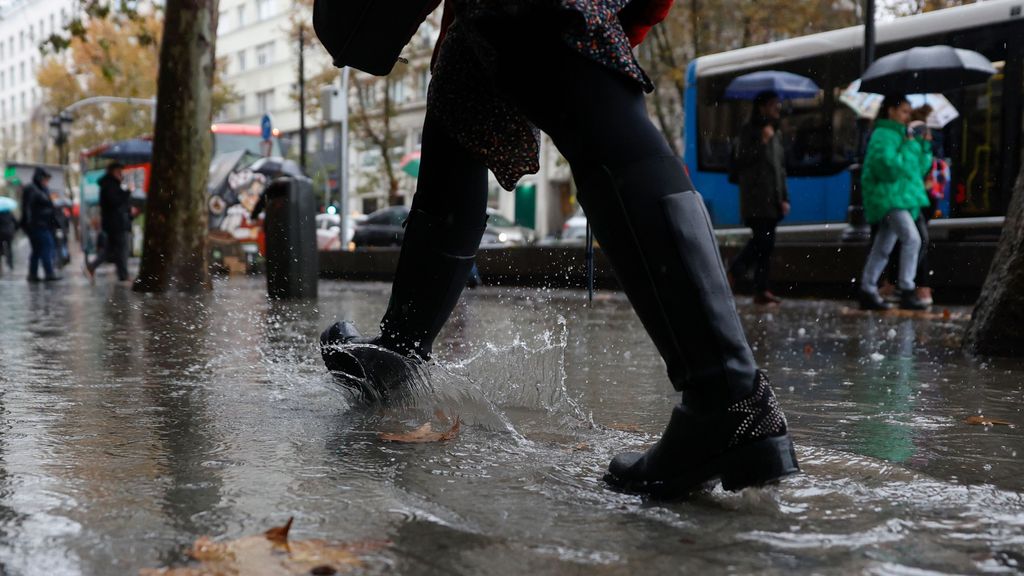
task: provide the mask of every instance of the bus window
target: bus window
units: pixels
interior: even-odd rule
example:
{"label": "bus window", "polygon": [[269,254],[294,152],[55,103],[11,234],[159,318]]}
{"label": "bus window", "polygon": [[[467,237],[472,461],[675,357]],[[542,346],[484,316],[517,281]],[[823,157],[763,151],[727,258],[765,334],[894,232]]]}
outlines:
{"label": "bus window", "polygon": [[[219,131],[214,134],[214,155],[245,150],[258,155],[262,154],[261,144],[262,140],[259,135],[241,134],[231,134],[223,131]],[[280,144],[278,138],[271,138],[272,143],[271,156],[281,156]]]}

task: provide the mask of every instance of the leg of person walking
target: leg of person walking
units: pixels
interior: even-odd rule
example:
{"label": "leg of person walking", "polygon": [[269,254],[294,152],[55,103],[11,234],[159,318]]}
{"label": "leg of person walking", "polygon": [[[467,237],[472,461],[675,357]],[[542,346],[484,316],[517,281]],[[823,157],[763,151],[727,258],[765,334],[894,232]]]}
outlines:
{"label": "leg of person walking", "polygon": [[917,298],[916,291],[915,277],[918,269],[918,259],[921,248],[921,240],[916,223],[908,211],[901,210],[890,212],[893,228],[899,240],[900,246],[899,281],[900,295],[900,307],[909,310],[923,310],[929,307]]}
{"label": "leg of person walking", "polygon": [[755,284],[755,291],[754,302],[758,304],[777,304],[782,301],[771,293],[769,280],[770,270],[770,263],[775,244],[777,221],[773,219],[759,219],[751,221],[753,233],[752,242],[756,242],[756,264],[754,280]]}
{"label": "leg of person walking", "polygon": [[891,212],[877,225],[872,244],[862,272],[860,286],[860,305],[863,310],[886,310],[891,307],[879,296],[878,282],[888,263],[892,251],[898,239],[890,219]]}
{"label": "leg of person walking", "polygon": [[112,253],[117,273],[118,280],[123,282],[129,279],[128,267],[127,265],[130,248],[130,232],[121,232],[114,235],[116,241],[112,248]]}
{"label": "leg of person walking", "polygon": [[[528,49],[511,37],[499,43],[499,69],[496,76],[508,82],[502,86],[533,122],[551,136],[570,164],[578,189],[578,198],[591,223],[594,233],[634,308],[667,365],[669,380],[683,395],[660,442],[646,453],[624,453],[613,460],[606,480],[623,489],[668,495],[689,491],[712,477],[721,476],[726,489],[737,489],[774,480],[798,470],[784,418],[764,374],[759,371],[740,324],[707,211],[699,194],[695,191],[681,163],[647,115],[641,89],[621,75],[575,53],[559,42],[538,42]],[[537,85],[558,86],[557,92],[536,90]],[[754,426],[741,424],[748,413]]]}
{"label": "leg of person walking", "polygon": [[746,222],[747,226],[751,228],[752,234],[742,249],[729,266],[728,273],[731,277],[730,284],[734,284],[737,280],[741,281],[745,279],[751,266],[751,262],[756,261],[757,241],[757,234],[754,230],[754,224],[751,222]]}
{"label": "leg of person walking", "polygon": [[[374,338],[363,338],[349,322],[337,322],[321,334],[321,350],[326,366],[345,380],[353,375],[352,384],[359,385],[366,370],[358,350],[344,349],[346,344],[366,342],[412,357],[429,358],[434,340],[454,309],[472,271],[475,254],[486,226],[487,170],[480,162],[470,156],[448,133],[438,120],[429,111],[424,125],[420,173],[387,309],[380,323],[381,334]],[[387,390],[362,389],[363,393],[377,398],[388,395]]]}
{"label": "leg of person walking", "polygon": [[933,303],[931,288],[931,270],[928,258],[930,240],[928,228],[928,220],[925,216],[923,207],[921,214],[915,222],[921,242],[921,245],[918,257],[915,281],[918,299],[929,306]]}

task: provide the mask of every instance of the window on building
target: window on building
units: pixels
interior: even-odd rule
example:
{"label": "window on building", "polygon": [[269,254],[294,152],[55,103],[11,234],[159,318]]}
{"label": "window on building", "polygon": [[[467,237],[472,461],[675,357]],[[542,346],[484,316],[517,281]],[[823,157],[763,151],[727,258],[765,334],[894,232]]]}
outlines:
{"label": "window on building", "polygon": [[19,53],[24,51],[24,47],[25,35],[24,31],[19,31]]}
{"label": "window on building", "polygon": [[6,75],[4,71],[0,71],[0,90],[4,90],[6,88],[6,84],[5,81]]}
{"label": "window on building", "polygon": [[237,53],[237,63],[239,72],[244,72],[247,68],[247,55],[245,50],[243,50]]}
{"label": "window on building", "polygon": [[68,19],[66,11],[62,8],[60,11],[60,16],[61,26],[65,28],[68,24]]}
{"label": "window on building", "polygon": [[246,105],[247,96],[243,95],[239,97],[237,105],[238,114],[236,115],[240,118],[246,116],[247,112]]}
{"label": "window on building", "polygon": [[52,14],[49,17],[49,25],[50,33],[51,35],[55,33],[55,16],[56,15]]}
{"label": "window on building", "polygon": [[424,68],[419,71],[417,89],[418,96],[420,100],[426,100],[430,77],[430,72],[429,68]]}
{"label": "window on building", "polygon": [[19,68],[20,82],[25,82],[25,64],[26,63],[23,62],[19,63]]}
{"label": "window on building", "polygon": [[273,51],[274,45],[271,41],[257,46],[256,49],[256,55],[257,65],[262,67],[270,64],[273,60]]}
{"label": "window on building", "polygon": [[265,20],[271,18],[274,14],[274,4],[273,0],[256,0],[257,12],[257,18],[260,20]]}
{"label": "window on building", "polygon": [[244,4],[236,7],[237,15],[238,27],[240,28],[246,26],[246,7]]}
{"label": "window on building", "polygon": [[227,32],[228,28],[227,21],[227,13],[223,11],[219,13],[218,18],[217,32],[218,36],[223,34]]}
{"label": "window on building", "polygon": [[260,114],[264,114],[271,111],[273,104],[274,90],[267,90],[256,93],[257,107],[257,112]]}
{"label": "window on building", "polygon": [[27,110],[26,103],[25,92],[23,91],[20,95],[20,104],[21,104],[20,108],[22,113],[23,113]]}
{"label": "window on building", "polygon": [[5,57],[5,46],[1,40],[0,42],[0,60],[3,60]]}
{"label": "window on building", "polygon": [[402,78],[392,82],[389,88],[390,94],[389,93],[390,98],[393,103],[401,103],[405,102],[407,98],[406,83]]}

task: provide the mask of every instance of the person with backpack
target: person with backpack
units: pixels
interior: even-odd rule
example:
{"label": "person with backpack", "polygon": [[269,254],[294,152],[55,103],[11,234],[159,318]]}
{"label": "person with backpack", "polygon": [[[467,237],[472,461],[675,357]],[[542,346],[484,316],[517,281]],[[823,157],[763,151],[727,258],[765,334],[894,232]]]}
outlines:
{"label": "person with backpack", "polygon": [[786,178],[785,157],[778,125],[781,109],[781,100],[776,92],[766,91],[756,95],[749,122],[742,127],[736,141],[730,178],[739,185],[741,215],[745,224],[752,230],[752,237],[732,263],[729,270],[731,279],[743,278],[753,267],[755,292],[753,300],[755,304],[778,304],[782,301],[770,291],[769,280],[770,259],[774,250],[777,224],[789,213],[790,207]]}
{"label": "person with backpack", "polygon": [[[460,299],[486,226],[489,169],[506,190],[513,190],[521,176],[539,171],[539,129],[549,135],[570,165],[582,205],[595,236],[666,366],[668,379],[681,394],[659,443],[647,451],[621,453],[610,462],[604,479],[614,489],[663,497],[683,495],[719,479],[729,491],[769,483],[799,471],[785,418],[764,372],[759,370],[737,314],[704,201],[691,182],[682,163],[648,115],[643,96],[654,88],[631,51],[653,25],[666,16],[672,0],[450,0],[445,3],[444,25],[436,52],[423,130],[421,167],[388,305],[377,336],[362,337],[351,322],[336,322],[321,334],[321,357],[340,383],[356,388],[370,401],[406,393],[413,379],[407,366],[419,366],[431,357],[433,344]],[[320,35],[324,46],[338,45],[328,34]]]}

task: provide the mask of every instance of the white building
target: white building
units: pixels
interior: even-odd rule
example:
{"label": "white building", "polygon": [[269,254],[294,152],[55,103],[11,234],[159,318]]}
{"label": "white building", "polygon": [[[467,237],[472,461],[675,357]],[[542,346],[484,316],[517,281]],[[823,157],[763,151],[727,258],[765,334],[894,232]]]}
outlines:
{"label": "white building", "polygon": [[0,11],[0,160],[16,161],[41,161],[48,138],[48,115],[42,108],[43,94],[36,81],[37,70],[43,59],[38,46],[52,34],[61,32],[73,16],[76,4],[75,0],[16,0],[6,4]]}

